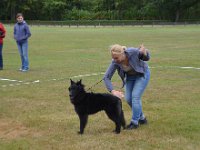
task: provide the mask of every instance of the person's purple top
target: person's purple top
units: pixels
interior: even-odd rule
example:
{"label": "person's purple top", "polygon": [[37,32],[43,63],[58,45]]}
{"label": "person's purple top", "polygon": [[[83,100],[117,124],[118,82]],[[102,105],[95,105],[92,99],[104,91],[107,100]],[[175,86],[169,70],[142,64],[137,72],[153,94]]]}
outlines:
{"label": "person's purple top", "polygon": [[14,27],[14,37],[17,42],[21,43],[26,42],[31,35],[31,33],[29,27],[25,21],[24,21],[20,23],[16,23]]}

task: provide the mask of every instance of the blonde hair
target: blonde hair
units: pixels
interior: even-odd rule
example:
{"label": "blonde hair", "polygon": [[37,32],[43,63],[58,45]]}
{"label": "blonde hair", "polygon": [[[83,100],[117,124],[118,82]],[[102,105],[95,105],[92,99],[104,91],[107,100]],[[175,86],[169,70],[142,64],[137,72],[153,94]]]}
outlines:
{"label": "blonde hair", "polygon": [[122,46],[118,44],[113,44],[115,45],[110,46],[110,50],[111,54],[120,54],[118,55],[125,53],[123,52],[127,49],[126,46]]}

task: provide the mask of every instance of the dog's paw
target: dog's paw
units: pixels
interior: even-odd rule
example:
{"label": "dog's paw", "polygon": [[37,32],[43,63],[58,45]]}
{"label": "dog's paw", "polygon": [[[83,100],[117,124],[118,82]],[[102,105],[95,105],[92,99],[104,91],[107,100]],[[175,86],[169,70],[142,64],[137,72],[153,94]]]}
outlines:
{"label": "dog's paw", "polygon": [[77,132],[80,136],[81,135],[84,133],[79,131]]}
{"label": "dog's paw", "polygon": [[120,134],[120,131],[113,130],[113,133],[118,134]]}

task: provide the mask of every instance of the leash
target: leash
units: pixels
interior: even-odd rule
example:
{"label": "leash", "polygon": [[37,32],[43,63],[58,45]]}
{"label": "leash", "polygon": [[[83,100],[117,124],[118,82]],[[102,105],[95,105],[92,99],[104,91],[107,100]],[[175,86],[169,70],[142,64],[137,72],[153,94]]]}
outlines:
{"label": "leash", "polygon": [[91,87],[86,90],[87,91],[91,90],[93,87],[97,85],[103,81],[103,79],[101,79],[101,80],[92,85]]}

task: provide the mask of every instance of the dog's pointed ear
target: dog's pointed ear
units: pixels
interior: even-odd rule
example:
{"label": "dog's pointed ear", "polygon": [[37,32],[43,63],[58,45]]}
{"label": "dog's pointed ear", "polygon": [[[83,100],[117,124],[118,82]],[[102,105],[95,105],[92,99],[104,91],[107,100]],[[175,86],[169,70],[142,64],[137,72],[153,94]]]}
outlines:
{"label": "dog's pointed ear", "polygon": [[70,83],[73,84],[74,82],[74,80],[73,82],[71,78],[70,81]]}
{"label": "dog's pointed ear", "polygon": [[78,85],[82,85],[82,79],[80,79],[77,83]]}

